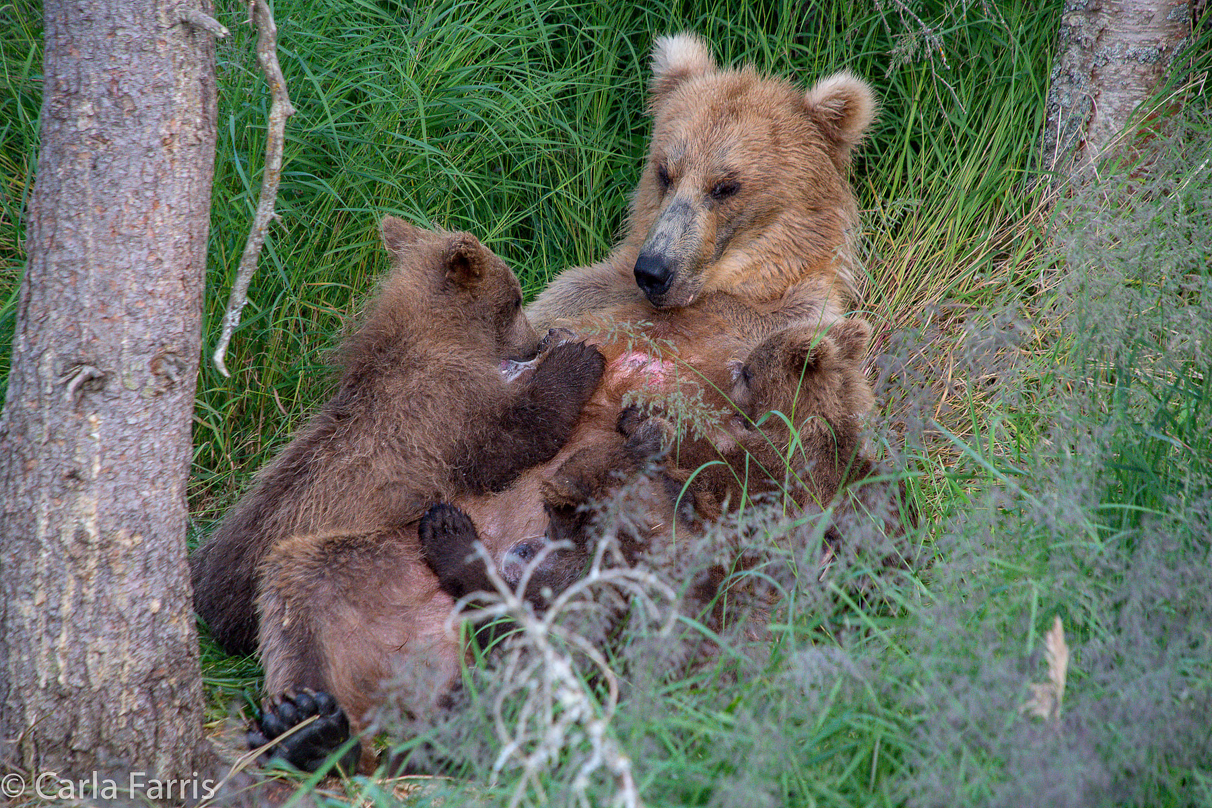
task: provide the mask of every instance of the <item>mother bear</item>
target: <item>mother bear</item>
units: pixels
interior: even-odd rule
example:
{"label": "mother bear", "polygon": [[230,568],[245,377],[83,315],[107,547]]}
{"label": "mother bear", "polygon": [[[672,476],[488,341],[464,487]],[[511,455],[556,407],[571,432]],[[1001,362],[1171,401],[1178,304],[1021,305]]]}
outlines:
{"label": "mother bear", "polygon": [[[862,271],[855,256],[860,217],[846,176],[851,152],[874,118],[875,106],[870,87],[846,71],[821,80],[806,92],[787,80],[761,76],[753,68],[719,69],[701,39],[685,34],[659,39],[654,46],[650,109],[655,123],[648,160],[635,193],[625,238],[604,262],[562,272],[527,310],[536,327],[566,326],[598,343],[609,365],[565,447],[552,460],[525,473],[506,491],[458,499],[490,552],[497,556],[520,538],[545,534],[544,489],[569,459],[586,448],[624,440],[615,427],[624,398],[638,392],[698,391],[709,410],[728,412],[733,368],[772,332],[798,321],[833,322],[858,295]],[[308,644],[297,624],[266,615],[259,632],[267,681],[286,684],[306,681],[293,658],[271,650]],[[359,613],[365,580],[349,580],[345,599],[323,601],[296,591],[314,623],[328,615],[370,626],[390,619],[390,615]],[[331,567],[308,573],[326,554],[311,546],[280,560],[277,569],[291,569],[296,581],[333,574]],[[393,693],[398,702],[419,708],[433,700],[433,678],[420,676],[413,693]],[[405,644],[398,649],[400,667],[422,667],[434,651]],[[262,593],[282,589],[272,567],[264,567]],[[338,647],[313,650],[331,657],[359,654],[358,647]],[[355,701],[373,704],[378,683],[367,682]],[[273,715],[275,730],[298,719]],[[366,715],[350,715],[356,727],[365,726]],[[453,677],[457,671],[443,668],[439,678]]]}
{"label": "mother bear", "polygon": [[634,195],[625,237],[605,260],[561,272],[526,310],[536,328],[567,326],[599,345],[610,364],[565,448],[550,463],[523,475],[505,494],[474,499],[464,505],[488,545],[506,544],[509,537],[542,534],[546,516],[539,504],[542,482],[582,447],[620,440],[614,429],[621,396],[654,391],[656,398],[687,387],[711,409],[724,414],[732,409],[722,393],[733,388],[729,369],[775,331],[797,320],[829,324],[861,296],[863,272],[856,250],[860,227],[857,205],[847,177],[851,154],[874,119],[876,107],[871,87],[847,71],[823,78],[805,92],[788,80],[760,75],[751,67],[719,69],[702,39],[686,33],[658,39],[654,44],[649,104],[654,123],[647,161]]}
{"label": "mother bear", "polygon": [[806,93],[785,80],[760,76],[752,67],[719,70],[704,42],[690,34],[659,38],[654,46],[649,107],[654,123],[648,159],[634,196],[625,238],[603,262],[561,272],[526,310],[536,327],[645,298],[657,309],[689,307],[705,293],[721,290],[751,303],[775,303],[793,286],[809,285],[819,298],[840,306],[859,297],[863,272],[855,254],[860,223],[856,203],[846,177],[851,153],[875,117],[875,103],[870,87],[847,71],[820,80]]}

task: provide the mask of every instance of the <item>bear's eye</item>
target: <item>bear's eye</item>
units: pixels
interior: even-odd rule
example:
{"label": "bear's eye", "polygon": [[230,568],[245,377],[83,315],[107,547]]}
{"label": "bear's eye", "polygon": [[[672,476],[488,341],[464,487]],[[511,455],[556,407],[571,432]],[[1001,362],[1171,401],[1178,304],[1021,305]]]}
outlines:
{"label": "bear's eye", "polygon": [[748,365],[742,367],[740,372],[742,380],[746,386],[751,388],[753,380],[753,373],[751,369]]}
{"label": "bear's eye", "polygon": [[710,192],[711,197],[717,201],[725,199],[734,195],[740,190],[740,183],[734,180],[723,180],[715,185]]}
{"label": "bear's eye", "polygon": [[671,180],[667,168],[663,165],[658,165],[656,173],[657,173],[657,178],[662,190],[663,191],[667,190],[671,184]]}
{"label": "bear's eye", "polygon": [[522,306],[522,297],[520,293],[515,293],[514,299],[512,304],[512,308],[514,312],[520,310]]}

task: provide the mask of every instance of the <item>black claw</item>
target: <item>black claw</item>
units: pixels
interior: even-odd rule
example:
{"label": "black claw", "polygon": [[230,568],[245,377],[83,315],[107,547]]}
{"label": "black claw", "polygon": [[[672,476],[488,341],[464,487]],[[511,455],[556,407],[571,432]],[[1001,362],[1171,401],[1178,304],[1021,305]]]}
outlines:
{"label": "black claw", "polygon": [[297,710],[293,700],[290,696],[286,696],[276,707],[276,713],[278,718],[287,728],[292,727],[297,724],[302,720],[299,710]]}
{"label": "black claw", "polygon": [[[329,693],[323,691],[313,694],[316,705],[317,712],[322,715],[330,715],[337,712],[339,709],[336,699]],[[342,716],[344,717],[343,711]]]}
{"label": "black claw", "polygon": [[308,716],[318,714],[317,706],[311,695],[307,691],[293,695],[293,703],[300,714]]}
{"label": "black claw", "polygon": [[283,720],[279,711],[280,703],[276,698],[274,701],[266,703],[258,719],[258,724],[260,729],[267,741],[284,733],[290,728],[291,724]]}

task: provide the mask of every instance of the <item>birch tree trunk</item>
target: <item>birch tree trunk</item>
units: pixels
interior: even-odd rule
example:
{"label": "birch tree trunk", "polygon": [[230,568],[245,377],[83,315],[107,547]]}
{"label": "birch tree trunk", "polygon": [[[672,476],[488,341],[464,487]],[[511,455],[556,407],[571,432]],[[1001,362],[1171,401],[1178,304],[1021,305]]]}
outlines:
{"label": "birch tree trunk", "polygon": [[1054,188],[1071,179],[1080,183],[1099,159],[1112,150],[1135,108],[1158,90],[1169,71],[1172,61],[1191,35],[1192,7],[1188,0],[1065,0],[1043,132],[1043,170],[1054,172],[1052,183]]}
{"label": "birch tree trunk", "polygon": [[190,427],[196,386],[216,122],[213,35],[202,28],[211,0],[47,0],[41,140],[27,234],[29,261],[21,287],[10,377],[0,430],[0,737],[0,757],[32,773],[52,770],[67,778],[141,771],[152,777],[187,776],[206,758],[202,735],[203,700],[185,545],[185,490],[191,455]]}

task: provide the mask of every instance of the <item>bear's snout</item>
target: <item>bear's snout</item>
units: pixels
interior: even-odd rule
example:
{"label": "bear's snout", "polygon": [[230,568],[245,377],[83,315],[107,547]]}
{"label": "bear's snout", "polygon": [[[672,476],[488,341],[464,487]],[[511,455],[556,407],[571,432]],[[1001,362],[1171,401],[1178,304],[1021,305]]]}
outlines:
{"label": "bear's snout", "polygon": [[674,273],[666,257],[655,253],[642,252],[636,262],[634,269],[634,275],[637,284],[647,297],[656,304],[654,300],[667,292],[672,284]]}

